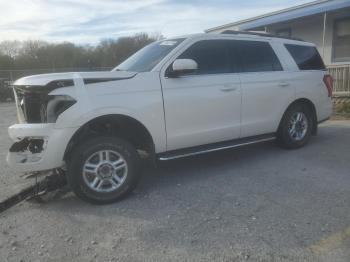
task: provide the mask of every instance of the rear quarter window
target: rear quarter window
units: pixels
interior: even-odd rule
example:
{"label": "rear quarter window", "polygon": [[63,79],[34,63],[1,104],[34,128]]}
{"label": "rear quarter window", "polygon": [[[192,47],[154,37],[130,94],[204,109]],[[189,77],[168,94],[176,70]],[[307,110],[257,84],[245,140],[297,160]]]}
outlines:
{"label": "rear quarter window", "polygon": [[317,47],[311,46],[306,46],[289,44],[285,44],[285,46],[288,51],[296,63],[299,69],[302,70],[325,70],[325,66],[321,57],[316,48]]}

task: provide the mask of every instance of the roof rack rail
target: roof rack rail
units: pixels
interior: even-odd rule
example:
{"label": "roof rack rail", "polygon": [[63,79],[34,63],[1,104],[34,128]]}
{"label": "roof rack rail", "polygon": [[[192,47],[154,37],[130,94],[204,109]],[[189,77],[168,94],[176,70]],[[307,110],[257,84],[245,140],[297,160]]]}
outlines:
{"label": "roof rack rail", "polygon": [[279,38],[292,40],[303,41],[305,41],[299,38],[289,37],[287,37],[281,36],[260,32],[244,31],[230,30],[226,30],[220,33],[221,34],[234,34],[253,35],[267,37]]}

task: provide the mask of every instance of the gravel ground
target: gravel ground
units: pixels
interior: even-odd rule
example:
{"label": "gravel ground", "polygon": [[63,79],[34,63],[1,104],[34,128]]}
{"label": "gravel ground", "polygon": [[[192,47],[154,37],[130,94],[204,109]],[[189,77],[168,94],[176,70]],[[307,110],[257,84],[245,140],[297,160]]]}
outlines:
{"label": "gravel ground", "polygon": [[[191,158],[163,163],[158,169],[146,168],[142,180],[136,191],[123,201],[108,206],[93,206],[79,200],[71,193],[64,189],[47,197],[43,203],[25,202],[0,215],[0,261],[194,261],[350,261],[350,121],[330,121],[321,126],[317,137],[313,138],[307,147],[294,151],[281,150],[273,142]],[[14,104],[0,104],[0,200],[25,185],[19,175],[10,171],[5,162],[6,152],[10,144],[6,130],[7,126],[15,121]]]}

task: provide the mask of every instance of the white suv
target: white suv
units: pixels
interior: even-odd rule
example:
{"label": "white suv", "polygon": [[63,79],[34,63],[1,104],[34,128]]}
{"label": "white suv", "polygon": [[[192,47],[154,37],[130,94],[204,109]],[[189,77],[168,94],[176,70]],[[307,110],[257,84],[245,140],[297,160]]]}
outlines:
{"label": "white suv", "polygon": [[14,87],[19,123],[9,127],[9,135],[15,142],[9,150],[8,159],[9,165],[21,172],[40,172],[55,169],[65,169],[70,186],[77,196],[92,203],[107,203],[115,201],[133,189],[140,175],[140,159],[145,156],[152,161],[172,159],[276,139],[285,148],[298,148],[306,144],[312,134],[316,134],[318,123],[329,118],[332,110],[332,78],[328,75],[321,58],[313,44],[301,41],[270,36],[229,31],[222,34],[199,34],[158,41],[143,48],[110,72],[63,73],[32,76],[20,79],[14,83]]}

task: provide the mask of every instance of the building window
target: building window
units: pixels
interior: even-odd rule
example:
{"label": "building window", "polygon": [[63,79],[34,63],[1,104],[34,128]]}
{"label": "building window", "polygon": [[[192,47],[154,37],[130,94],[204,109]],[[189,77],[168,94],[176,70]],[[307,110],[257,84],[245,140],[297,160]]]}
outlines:
{"label": "building window", "polygon": [[292,34],[291,29],[292,28],[282,28],[284,29],[280,29],[276,31],[276,35],[278,36],[285,37],[291,37]]}
{"label": "building window", "polygon": [[337,20],[336,20],[334,24],[333,45],[333,59],[335,62],[339,62],[350,61],[350,18],[345,19]]}

